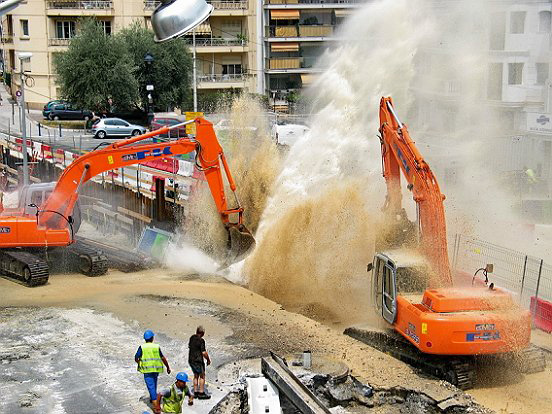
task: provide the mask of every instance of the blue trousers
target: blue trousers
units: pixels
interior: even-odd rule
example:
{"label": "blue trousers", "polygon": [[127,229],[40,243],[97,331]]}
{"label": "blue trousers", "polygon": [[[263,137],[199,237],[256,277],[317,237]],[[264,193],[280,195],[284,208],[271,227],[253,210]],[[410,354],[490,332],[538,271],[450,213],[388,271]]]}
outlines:
{"label": "blue trousers", "polygon": [[146,384],[148,391],[150,395],[150,400],[153,400],[152,401],[157,399],[157,387],[158,377],[159,373],[155,372],[156,373],[144,373],[144,380]]}

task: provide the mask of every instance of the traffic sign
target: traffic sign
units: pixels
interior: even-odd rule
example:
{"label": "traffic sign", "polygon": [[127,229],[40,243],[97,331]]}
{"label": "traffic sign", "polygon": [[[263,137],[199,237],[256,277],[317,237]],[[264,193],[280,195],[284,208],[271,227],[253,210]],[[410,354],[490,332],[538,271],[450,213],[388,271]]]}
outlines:
{"label": "traffic sign", "polygon": [[22,93],[20,90],[17,90],[16,92],[16,96],[19,97],[21,97]]}

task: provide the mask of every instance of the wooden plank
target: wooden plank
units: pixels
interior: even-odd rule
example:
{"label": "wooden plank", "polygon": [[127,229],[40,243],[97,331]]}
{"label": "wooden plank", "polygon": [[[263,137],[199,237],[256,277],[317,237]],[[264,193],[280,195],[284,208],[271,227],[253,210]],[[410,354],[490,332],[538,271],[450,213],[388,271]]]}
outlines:
{"label": "wooden plank", "polygon": [[142,221],[149,224],[152,220],[151,218],[136,212],[126,209],[122,207],[117,207],[117,211]]}
{"label": "wooden plank", "polygon": [[263,374],[272,381],[277,388],[288,397],[291,402],[304,414],[330,414],[329,409],[324,406],[318,399],[289,369],[283,362],[281,358],[271,353],[271,357],[261,358],[261,369]]}

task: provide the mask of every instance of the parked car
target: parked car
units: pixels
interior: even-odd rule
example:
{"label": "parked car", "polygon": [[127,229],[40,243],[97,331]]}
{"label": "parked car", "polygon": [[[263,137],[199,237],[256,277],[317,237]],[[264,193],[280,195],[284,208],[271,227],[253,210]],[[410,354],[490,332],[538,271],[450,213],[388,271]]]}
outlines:
{"label": "parked car", "polygon": [[[152,131],[161,128],[165,126],[169,126],[184,122],[186,120],[182,117],[181,119],[177,114],[171,115],[173,114],[164,115],[156,114],[152,121],[150,130]],[[186,126],[184,125],[169,131],[169,134],[160,134],[155,138],[178,138],[187,136],[186,131]]]}
{"label": "parked car", "polygon": [[96,120],[92,126],[92,131],[95,138],[103,139],[109,136],[120,137],[137,136],[146,132],[146,128],[142,126],[133,124],[119,118],[102,118]]}
{"label": "parked car", "polygon": [[[92,119],[93,115],[92,111],[78,109],[73,106],[69,103],[59,103],[51,105],[49,112],[47,116],[49,120],[87,120]],[[43,113],[44,116],[44,110]]]}
{"label": "parked car", "polygon": [[61,100],[51,100],[44,105],[43,110],[43,115],[45,119],[49,119],[49,115],[53,106],[57,104],[64,104],[68,103],[68,102]]}

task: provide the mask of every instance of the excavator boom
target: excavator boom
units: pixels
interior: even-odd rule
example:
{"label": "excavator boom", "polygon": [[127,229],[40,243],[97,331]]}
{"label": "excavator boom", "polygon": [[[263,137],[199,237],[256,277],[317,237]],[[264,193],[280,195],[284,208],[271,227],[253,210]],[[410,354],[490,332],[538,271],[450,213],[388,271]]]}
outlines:
{"label": "excavator boom", "polygon": [[401,192],[400,183],[402,171],[418,208],[420,239],[420,245],[437,276],[437,280],[432,281],[432,285],[443,286],[452,286],[452,277],[448,258],[445,217],[443,203],[445,196],[441,193],[438,183],[429,166],[416,147],[409,134],[406,126],[399,119],[393,107],[393,103],[390,97],[383,97],[380,103],[380,127],[383,167],[383,174],[387,184],[388,195],[386,208],[393,214],[398,214],[401,209]]}

